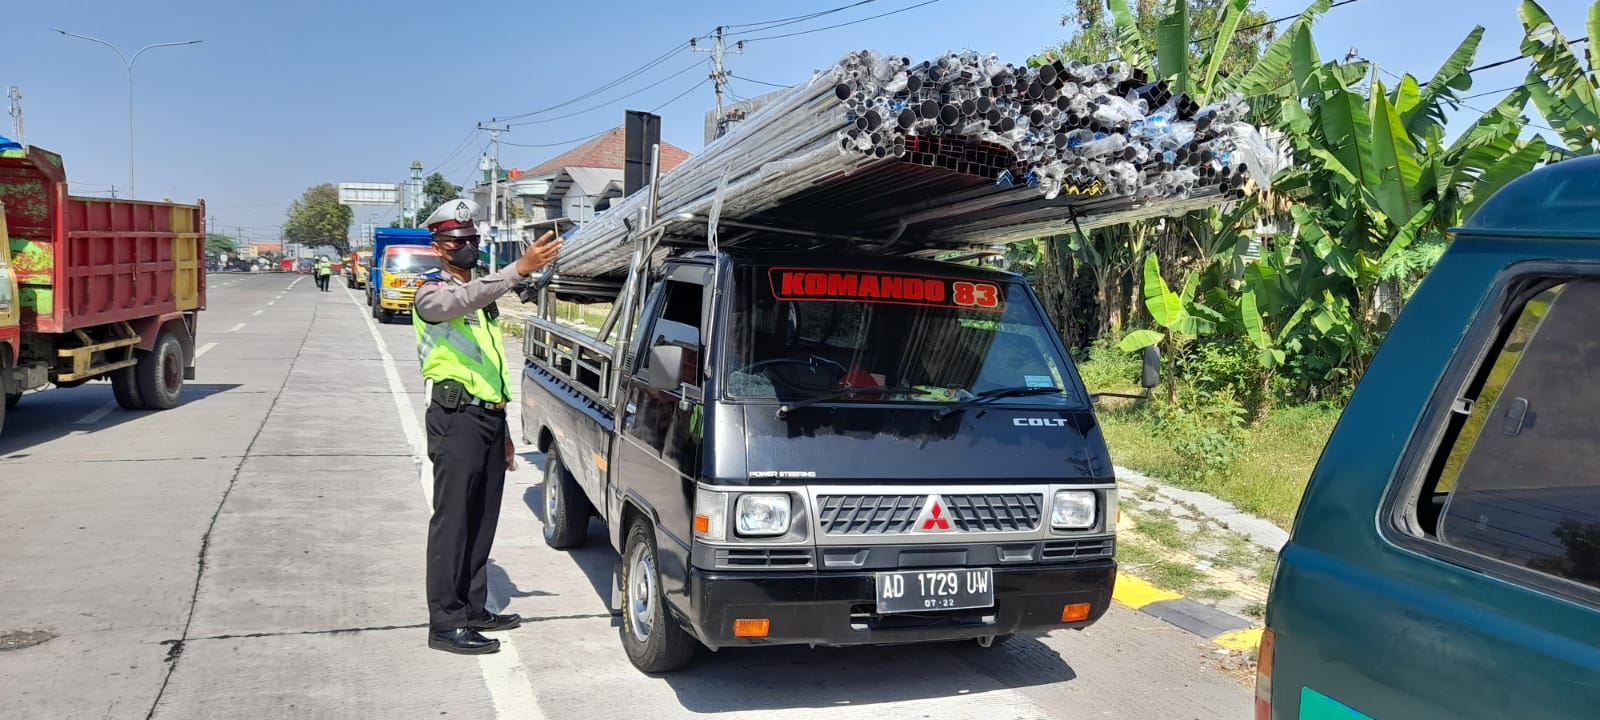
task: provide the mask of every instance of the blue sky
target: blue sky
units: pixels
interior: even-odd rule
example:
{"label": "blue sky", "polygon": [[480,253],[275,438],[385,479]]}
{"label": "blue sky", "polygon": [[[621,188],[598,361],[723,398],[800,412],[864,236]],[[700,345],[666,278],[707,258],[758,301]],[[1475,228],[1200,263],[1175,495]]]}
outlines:
{"label": "blue sky", "polygon": [[[546,108],[592,90],[718,25],[755,23],[845,5],[851,0],[528,2],[461,4],[416,1],[284,0],[272,3],[165,0],[80,0],[70,3],[29,3],[5,16],[6,41],[0,44],[0,85],[23,89],[29,142],[63,153],[74,193],[104,195],[127,184],[126,73],[111,49],[51,32],[52,27],[101,38],[132,52],[149,43],[202,39],[203,45],[151,50],[135,66],[137,190],[141,198],[205,199],[220,228],[259,240],[274,239],[288,203],[315,182],[402,180],[414,159],[460,183],[472,177],[485,136],[471,132],[477,122]],[[736,76],[772,83],[795,83],[849,50],[873,48],[919,58],[968,47],[1018,62],[1068,34],[1058,23],[1064,0],[938,0],[895,15],[795,37],[753,41],[727,64]],[[1488,28],[1479,63],[1517,56],[1520,33],[1515,0],[1365,0],[1332,10],[1315,32],[1327,57],[1341,57],[1352,47],[1384,68],[1428,77],[1476,23]],[[701,55],[679,53],[635,80],[533,120],[604,105],[590,112],[515,129],[505,140],[540,145],[585,136],[620,124],[623,109],[649,109],[682,95],[661,110],[664,139],[694,152],[702,145],[704,114],[714,102]],[[810,29],[904,8],[925,0],[876,0],[857,8],[744,38]],[[1546,0],[1543,4],[1572,37],[1581,36],[1588,0]],[[1473,93],[1520,84],[1528,65],[1519,63],[1479,74]],[[567,147],[502,149],[502,165],[527,168]],[[1259,0],[1272,18],[1296,14],[1308,0]],[[771,88],[736,78],[730,90],[742,98]],[[388,219],[381,211],[360,209],[356,221]],[[1498,95],[1470,101],[1486,110]]]}

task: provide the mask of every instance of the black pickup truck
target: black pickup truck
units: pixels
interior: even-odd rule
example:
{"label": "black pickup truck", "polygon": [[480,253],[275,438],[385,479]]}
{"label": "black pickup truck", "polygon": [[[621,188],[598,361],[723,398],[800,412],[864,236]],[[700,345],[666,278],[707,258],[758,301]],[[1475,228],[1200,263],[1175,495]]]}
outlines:
{"label": "black pickup truck", "polygon": [[1112,599],[1117,498],[1113,469],[1088,393],[1035,295],[1018,275],[960,264],[866,255],[703,250],[677,255],[629,283],[628,298],[613,315],[627,346],[618,349],[548,318],[528,321],[522,410],[525,440],[548,454],[544,487],[545,537],[557,549],[583,543],[592,515],[602,520],[621,559],[612,605],[622,613],[621,639],[632,662],[646,672],[670,671],[688,664],[697,648],[762,644],[842,645],[967,640],[989,648],[1018,632],[1087,627],[1103,615]]}

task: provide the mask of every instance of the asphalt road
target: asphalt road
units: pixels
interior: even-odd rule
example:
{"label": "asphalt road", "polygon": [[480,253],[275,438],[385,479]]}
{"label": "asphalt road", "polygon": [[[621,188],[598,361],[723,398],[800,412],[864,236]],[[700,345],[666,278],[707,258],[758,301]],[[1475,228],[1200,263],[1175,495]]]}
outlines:
{"label": "asphalt road", "polygon": [[106,383],[27,395],[9,417],[0,445],[0,648],[23,631],[47,631],[51,640],[0,652],[0,718],[423,717],[492,718],[728,717],[751,718],[1244,718],[1251,712],[1251,688],[1216,668],[1204,642],[1148,616],[1116,606],[1093,628],[1027,637],[988,651],[969,644],[843,649],[746,649],[707,654],[689,671],[665,677],[642,676],[626,662],[607,603],[614,557],[595,525],[589,546],[572,553],[551,551],[540,538],[540,456],[530,452],[507,482],[492,570],[492,604],[524,615],[529,622],[506,634],[499,655],[464,658],[427,649],[422,574],[431,472],[421,451],[422,394],[410,325],[375,325],[354,291],[318,293],[309,277],[220,275],[210,277],[210,306],[201,319],[199,373],[175,410],[158,413],[118,410]]}

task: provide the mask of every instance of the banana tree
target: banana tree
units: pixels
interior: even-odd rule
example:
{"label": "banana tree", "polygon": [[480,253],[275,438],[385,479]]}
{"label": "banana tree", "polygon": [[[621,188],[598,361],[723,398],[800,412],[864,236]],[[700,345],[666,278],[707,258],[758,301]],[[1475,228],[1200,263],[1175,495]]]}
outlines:
{"label": "banana tree", "polygon": [[1534,105],[1560,137],[1566,148],[1555,157],[1569,157],[1600,153],[1600,77],[1595,73],[1600,73],[1600,1],[1591,6],[1587,20],[1587,68],[1572,45],[1539,4],[1533,0],[1525,0],[1518,10],[1526,33],[1521,51],[1534,62],[1525,84],[1531,93]]}
{"label": "banana tree", "polygon": [[[1197,274],[1192,273],[1187,276],[1181,292],[1173,292],[1161,275],[1158,259],[1153,255],[1146,255],[1142,292],[1151,320],[1162,330],[1142,329],[1128,333],[1117,346],[1125,352],[1136,352],[1151,346],[1162,347],[1163,356],[1180,361],[1188,347],[1197,339],[1214,333],[1220,324],[1227,322],[1227,318],[1211,308],[1196,301],[1199,286]],[[1174,374],[1169,372],[1165,378],[1169,401],[1176,400],[1176,387]]]}

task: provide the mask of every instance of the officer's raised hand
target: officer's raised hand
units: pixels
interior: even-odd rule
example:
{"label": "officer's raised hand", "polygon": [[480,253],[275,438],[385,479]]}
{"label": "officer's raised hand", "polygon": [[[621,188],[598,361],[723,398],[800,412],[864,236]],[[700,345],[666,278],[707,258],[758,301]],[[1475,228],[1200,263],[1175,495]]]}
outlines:
{"label": "officer's raised hand", "polygon": [[517,272],[524,276],[530,275],[546,266],[557,257],[563,245],[562,240],[556,237],[555,231],[551,230],[544,233],[531,245],[517,261]]}

